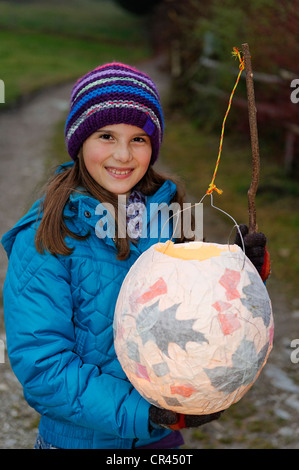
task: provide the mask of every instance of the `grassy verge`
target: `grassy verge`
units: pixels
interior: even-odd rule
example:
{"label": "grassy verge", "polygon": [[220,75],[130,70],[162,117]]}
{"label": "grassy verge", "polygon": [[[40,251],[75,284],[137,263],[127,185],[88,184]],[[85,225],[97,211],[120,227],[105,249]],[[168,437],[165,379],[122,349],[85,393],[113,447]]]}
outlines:
{"label": "grassy verge", "polygon": [[16,2],[0,1],[0,49],[1,65],[0,78],[5,82],[5,105],[12,105],[20,96],[31,93],[42,88],[76,78],[98,65],[107,61],[126,61],[133,64],[144,58],[150,54],[150,49],[141,19],[127,13],[115,5],[113,1],[95,0],[79,0],[73,1],[67,0],[62,3],[57,1],[47,2],[38,2],[30,1],[23,4]]}

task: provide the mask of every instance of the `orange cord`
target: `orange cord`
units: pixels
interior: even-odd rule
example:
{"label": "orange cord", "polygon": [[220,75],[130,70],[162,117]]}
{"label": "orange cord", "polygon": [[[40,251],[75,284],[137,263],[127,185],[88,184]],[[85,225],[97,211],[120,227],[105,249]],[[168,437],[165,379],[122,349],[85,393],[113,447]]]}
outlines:
{"label": "orange cord", "polygon": [[233,50],[232,54],[234,57],[239,59],[240,63],[239,68],[240,70],[235,84],[230,96],[228,107],[224,118],[222,126],[220,143],[219,148],[218,156],[212,180],[206,193],[207,194],[211,194],[215,189],[218,194],[222,194],[222,190],[216,187],[214,183],[216,176],[220,160],[222,149],[224,133],[224,131],[226,120],[231,107],[232,99],[239,81],[242,72],[245,66],[244,61],[245,60],[241,58],[240,52],[238,48],[234,47]]}

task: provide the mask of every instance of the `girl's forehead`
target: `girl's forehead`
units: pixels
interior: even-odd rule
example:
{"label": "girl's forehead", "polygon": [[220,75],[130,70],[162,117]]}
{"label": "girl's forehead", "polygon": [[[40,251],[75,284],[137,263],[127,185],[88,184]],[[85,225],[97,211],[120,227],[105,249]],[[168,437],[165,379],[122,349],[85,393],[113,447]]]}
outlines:
{"label": "girl's forehead", "polygon": [[130,124],[123,123],[119,124],[108,124],[96,130],[98,131],[95,132],[108,132],[108,131],[121,134],[136,134],[142,136],[148,136],[147,132],[143,129],[137,126],[132,125]]}

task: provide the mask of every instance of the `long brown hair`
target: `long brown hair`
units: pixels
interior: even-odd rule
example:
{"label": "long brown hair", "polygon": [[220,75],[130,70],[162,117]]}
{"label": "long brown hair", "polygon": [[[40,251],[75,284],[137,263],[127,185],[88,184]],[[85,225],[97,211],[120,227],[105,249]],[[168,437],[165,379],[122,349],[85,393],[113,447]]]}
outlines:
{"label": "long brown hair", "polygon": [[[72,192],[77,191],[79,186],[83,187],[98,201],[112,204],[115,209],[116,225],[116,236],[114,240],[118,253],[117,258],[122,261],[129,256],[130,250],[129,237],[118,237],[117,202],[118,202],[117,195],[111,193],[100,186],[90,175],[85,166],[83,157],[81,151],[73,166],[65,169],[61,172],[55,173],[46,186],[44,199],[41,204],[42,218],[36,234],[35,243],[37,251],[41,253],[45,250],[54,255],[58,254],[63,255],[70,255],[74,249],[67,246],[64,237],[69,236],[75,239],[80,240],[87,238],[90,234],[84,235],[77,234],[69,230],[64,220],[63,212],[66,204]],[[177,202],[182,208],[185,196],[185,192],[184,187],[180,181],[163,175],[155,170],[150,166],[141,181],[136,185],[136,189],[140,190],[146,196],[154,194],[164,183],[168,179],[174,181],[177,187],[177,191],[171,202]],[[181,230],[181,237],[175,241],[184,241],[183,231]]]}

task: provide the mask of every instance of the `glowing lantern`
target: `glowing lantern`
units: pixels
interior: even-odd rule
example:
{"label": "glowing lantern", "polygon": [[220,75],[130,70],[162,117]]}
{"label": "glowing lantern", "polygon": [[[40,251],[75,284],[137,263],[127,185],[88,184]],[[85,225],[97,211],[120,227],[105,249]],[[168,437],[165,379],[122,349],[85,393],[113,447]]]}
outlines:
{"label": "glowing lantern", "polygon": [[114,321],[115,349],[120,362],[128,378],[143,397],[156,406],[188,414],[206,414],[225,409],[239,400],[255,382],[271,351],[273,334],[273,320],[271,304],[267,291],[256,269],[237,245],[223,245],[198,242],[179,244],[168,243],[154,245],[139,258],[125,278],[117,302]]}

